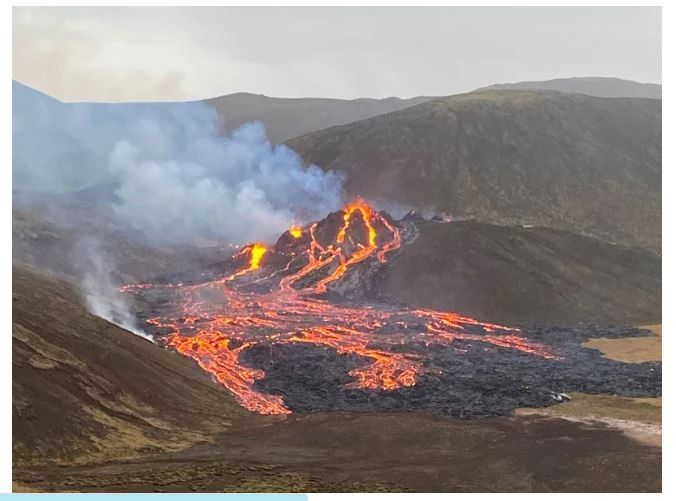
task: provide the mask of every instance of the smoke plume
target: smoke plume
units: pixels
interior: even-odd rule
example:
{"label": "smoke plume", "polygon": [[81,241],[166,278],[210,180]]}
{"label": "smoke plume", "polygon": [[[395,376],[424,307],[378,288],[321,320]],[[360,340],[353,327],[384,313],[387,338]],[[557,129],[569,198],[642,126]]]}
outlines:
{"label": "smoke plume", "polygon": [[120,104],[62,103],[15,82],[13,88],[13,190],[20,191],[54,192],[93,197],[97,202],[110,204],[122,221],[154,240],[166,243],[191,243],[200,238],[238,243],[272,239],[292,224],[320,217],[340,206],[342,178],[334,172],[324,172],[315,165],[304,167],[299,156],[286,146],[270,144],[261,123],[245,124],[229,136],[223,136],[216,111],[203,103],[148,103]]}
{"label": "smoke plume", "polygon": [[[342,177],[332,172],[325,173],[316,166],[304,166],[299,156],[289,148],[270,144],[260,123],[245,124],[229,136],[223,135],[217,111],[202,103],[147,103],[121,104],[63,103],[13,81],[13,198],[15,204],[29,210],[31,205],[48,208],[46,219],[77,241],[67,266],[80,281],[88,311],[145,338],[150,338],[141,331],[129,306],[116,291],[112,273],[115,264],[98,237],[106,237],[109,245],[121,233],[145,243],[178,247],[202,242],[236,244],[258,240],[271,242],[292,225],[323,217],[341,206]],[[35,254],[48,261],[41,248],[35,248]],[[31,240],[31,245],[40,246],[42,241]]]}
{"label": "smoke plume", "polygon": [[153,337],[141,330],[123,295],[117,293],[111,277],[112,263],[98,242],[94,239],[85,237],[77,243],[75,254],[82,269],[85,270],[81,285],[87,307],[90,312],[149,341],[153,341]]}

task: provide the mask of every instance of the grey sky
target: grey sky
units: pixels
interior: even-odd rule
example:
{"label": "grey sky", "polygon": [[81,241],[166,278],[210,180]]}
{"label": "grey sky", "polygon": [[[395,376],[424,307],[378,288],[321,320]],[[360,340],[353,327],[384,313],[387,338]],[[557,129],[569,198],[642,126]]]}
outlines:
{"label": "grey sky", "polygon": [[661,82],[661,12],[659,8],[525,7],[485,8],[231,8],[13,8],[13,78],[64,100],[166,100],[199,98],[238,92],[249,92],[282,97],[335,97],[339,98],[432,95],[447,95],[494,83],[576,76],[610,76],[646,82]]}

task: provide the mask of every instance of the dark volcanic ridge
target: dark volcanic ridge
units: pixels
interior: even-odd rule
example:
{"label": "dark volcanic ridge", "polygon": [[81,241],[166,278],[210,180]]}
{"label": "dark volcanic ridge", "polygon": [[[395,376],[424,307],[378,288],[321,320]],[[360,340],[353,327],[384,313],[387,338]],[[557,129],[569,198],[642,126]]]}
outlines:
{"label": "dark volcanic ridge", "polygon": [[[535,326],[524,323],[518,328],[477,320],[451,312],[382,301],[379,285],[432,226],[452,228],[459,223],[430,222],[411,215],[396,222],[359,201],[317,223],[285,232],[273,248],[257,244],[245,247],[235,258],[197,274],[124,287],[123,291],[134,295],[138,314],[162,345],[194,359],[235,395],[244,407],[264,414],[321,411],[426,411],[463,419],[511,414],[515,408],[549,406],[567,399],[566,392],[603,393],[635,397],[661,396],[661,363],[627,364],[603,358],[599,351],[580,346],[587,339],[596,337],[619,338],[651,335],[647,330],[598,326]],[[591,246],[600,245],[607,252],[630,253],[635,251],[575,236]],[[410,282],[410,289],[426,285]],[[615,273],[624,274],[626,270],[617,267]]]}

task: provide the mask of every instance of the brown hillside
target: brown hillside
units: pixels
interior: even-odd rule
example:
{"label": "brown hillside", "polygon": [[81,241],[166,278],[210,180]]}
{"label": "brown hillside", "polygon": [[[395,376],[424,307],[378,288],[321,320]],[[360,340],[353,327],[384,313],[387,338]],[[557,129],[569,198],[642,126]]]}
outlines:
{"label": "brown hillside", "polygon": [[487,91],[442,98],[393,113],[299,137],[288,143],[307,160],[326,169],[340,170],[348,175],[346,188],[349,193],[399,202],[498,224],[532,224],[569,230],[631,245],[638,245],[659,254],[661,246],[661,101],[649,99],[610,99],[554,92],[512,91],[491,92]]}
{"label": "brown hillside", "polygon": [[211,382],[210,377],[191,361],[170,352],[85,311],[77,291],[66,282],[46,276],[25,267],[14,266],[12,283],[13,439],[13,463],[18,466],[48,461],[67,462],[88,462],[107,459],[118,459],[156,452],[181,449],[192,443],[207,440],[213,432],[227,428],[232,420],[249,415],[224,388]]}
{"label": "brown hillside", "polygon": [[434,99],[424,96],[408,99],[393,98],[381,99],[369,99],[365,98],[350,100],[314,98],[277,98],[245,93],[238,93],[209,99],[204,101],[218,111],[225,129],[230,131],[248,122],[259,121],[265,125],[272,143],[281,143],[297,136],[336,125],[340,125],[399,110]]}

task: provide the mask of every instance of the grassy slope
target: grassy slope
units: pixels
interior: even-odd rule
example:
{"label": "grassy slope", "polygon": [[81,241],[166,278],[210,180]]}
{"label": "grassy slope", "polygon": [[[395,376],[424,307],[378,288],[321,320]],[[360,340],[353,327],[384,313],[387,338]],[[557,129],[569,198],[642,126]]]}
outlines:
{"label": "grassy slope", "polygon": [[499,224],[521,223],[548,226],[601,236],[607,239],[644,247],[659,254],[661,238],[661,101],[649,99],[611,99],[553,92],[519,91],[484,91],[438,99],[396,112],[298,137],[288,142],[307,162],[348,173],[346,188],[349,193],[390,200]]}
{"label": "grassy slope", "polygon": [[603,352],[604,356],[611,359],[632,363],[637,363],[649,361],[658,361],[662,360],[662,325],[649,325],[643,327],[651,330],[655,333],[655,337],[639,338],[611,339],[601,338],[589,340],[584,346],[598,349]]}
{"label": "grassy slope", "polygon": [[205,102],[216,109],[220,115],[225,129],[230,131],[247,122],[260,121],[265,125],[272,143],[281,143],[298,136],[330,127],[357,121],[406,108],[434,98],[428,97],[419,97],[408,99],[391,98],[387,99],[359,99],[351,100],[308,98],[286,99],[243,93],[239,93],[206,100]]}
{"label": "grassy slope", "polygon": [[581,78],[566,78],[543,81],[532,81],[492,85],[478,90],[551,90],[589,95],[601,97],[627,97],[661,99],[662,93],[662,86],[658,84],[642,83],[615,78],[593,77],[583,77]]}
{"label": "grassy slope", "polygon": [[208,438],[216,431],[226,429],[232,421],[247,414],[224,389],[211,383],[209,376],[194,364],[84,311],[77,291],[66,282],[41,275],[23,267],[13,266],[13,301],[12,338],[13,360],[13,460],[15,465],[38,463],[45,461],[86,462],[111,458],[132,457],[153,451],[175,450]]}

